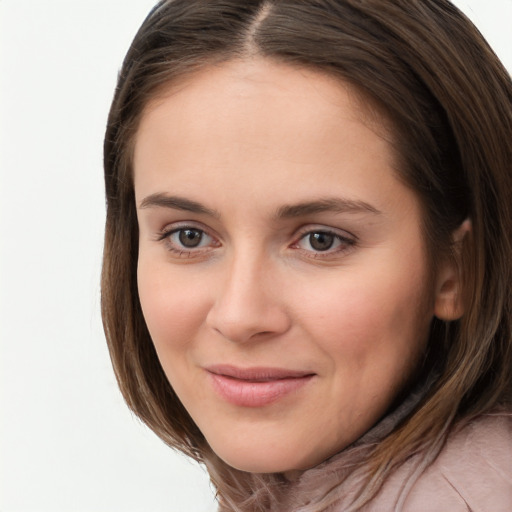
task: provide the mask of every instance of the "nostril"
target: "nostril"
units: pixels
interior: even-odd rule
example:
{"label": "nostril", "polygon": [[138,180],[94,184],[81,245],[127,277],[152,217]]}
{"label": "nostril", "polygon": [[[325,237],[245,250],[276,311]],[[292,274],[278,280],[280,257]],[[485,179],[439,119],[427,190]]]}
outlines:
{"label": "nostril", "polygon": [[255,309],[248,311],[246,315],[237,315],[234,319],[233,311],[229,311],[218,308],[211,311],[207,318],[207,325],[224,338],[230,341],[240,343],[265,339],[281,334],[288,330],[289,326],[289,321],[285,312],[276,307],[273,311],[266,310],[258,311]]}

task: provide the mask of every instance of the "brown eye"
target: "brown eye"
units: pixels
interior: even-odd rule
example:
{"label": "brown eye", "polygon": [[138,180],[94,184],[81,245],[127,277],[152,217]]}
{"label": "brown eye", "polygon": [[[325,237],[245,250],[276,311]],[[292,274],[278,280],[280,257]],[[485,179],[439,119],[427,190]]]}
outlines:
{"label": "brown eye", "polygon": [[196,229],[192,229],[182,229],[178,231],[178,239],[180,243],[183,247],[190,248],[194,248],[199,247],[203,238],[203,231]]}
{"label": "brown eye", "polygon": [[335,236],[333,234],[325,232],[315,232],[309,234],[309,243],[312,249],[316,251],[325,251],[329,249],[333,246],[335,240]]}
{"label": "brown eye", "polygon": [[180,258],[185,257],[191,259],[198,257],[205,257],[212,250],[221,246],[218,240],[203,230],[192,226],[183,226],[160,233],[157,241],[162,242],[166,250],[170,252],[172,255]]}
{"label": "brown eye", "polygon": [[326,257],[331,256],[340,255],[340,256],[356,244],[356,239],[351,236],[344,236],[343,234],[328,230],[319,230],[311,230],[303,234],[299,241],[297,243],[297,247],[307,252],[312,256],[318,258],[322,255]]}

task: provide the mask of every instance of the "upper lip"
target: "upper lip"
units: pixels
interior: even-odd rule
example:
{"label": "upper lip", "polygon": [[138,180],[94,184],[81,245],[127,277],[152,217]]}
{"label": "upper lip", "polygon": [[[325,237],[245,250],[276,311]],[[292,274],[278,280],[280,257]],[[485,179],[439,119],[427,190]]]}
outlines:
{"label": "upper lip", "polygon": [[222,365],[214,365],[206,367],[205,370],[213,374],[240,380],[255,381],[263,382],[268,381],[295,378],[300,378],[314,375],[314,373],[309,371],[296,370],[272,367],[257,367],[243,368],[230,365],[220,364]]}

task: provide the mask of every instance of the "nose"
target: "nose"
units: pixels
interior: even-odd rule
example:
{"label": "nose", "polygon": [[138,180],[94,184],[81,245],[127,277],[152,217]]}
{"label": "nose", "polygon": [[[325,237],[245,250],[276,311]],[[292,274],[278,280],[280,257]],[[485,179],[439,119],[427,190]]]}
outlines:
{"label": "nose", "polygon": [[225,265],[218,280],[218,289],[214,291],[214,300],[212,306],[207,315],[206,322],[213,329],[232,342],[242,343],[252,340],[270,338],[285,333],[290,327],[290,318],[283,297],[282,290],[280,290],[271,264],[262,258],[235,256],[231,263]]}

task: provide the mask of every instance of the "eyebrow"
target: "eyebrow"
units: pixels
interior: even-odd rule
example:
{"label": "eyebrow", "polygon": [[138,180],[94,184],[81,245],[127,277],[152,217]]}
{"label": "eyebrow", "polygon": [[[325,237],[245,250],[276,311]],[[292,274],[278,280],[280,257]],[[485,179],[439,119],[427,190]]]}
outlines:
{"label": "eyebrow", "polygon": [[325,198],[318,200],[283,206],[278,209],[276,215],[277,218],[293,218],[301,216],[326,212],[345,213],[369,213],[379,215],[382,213],[375,207],[363,201],[335,197],[337,198]]}
{"label": "eyebrow", "polygon": [[[373,206],[366,202],[362,201],[335,197],[337,198],[325,198],[313,201],[308,201],[295,204],[282,206],[276,210],[275,218],[287,219],[292,218],[326,212],[345,213],[369,213],[377,215],[382,213]],[[139,208],[141,209],[153,207],[175,209],[210,216],[216,218],[220,218],[220,213],[205,206],[198,202],[178,196],[170,196],[164,193],[156,193],[148,196],[141,201]]]}
{"label": "eyebrow", "polygon": [[140,209],[156,207],[175,209],[210,216],[216,218],[220,218],[220,214],[216,211],[208,208],[198,202],[177,196],[170,196],[163,193],[155,193],[144,198],[141,202],[139,206]]}

